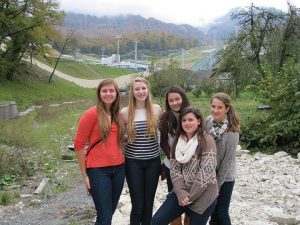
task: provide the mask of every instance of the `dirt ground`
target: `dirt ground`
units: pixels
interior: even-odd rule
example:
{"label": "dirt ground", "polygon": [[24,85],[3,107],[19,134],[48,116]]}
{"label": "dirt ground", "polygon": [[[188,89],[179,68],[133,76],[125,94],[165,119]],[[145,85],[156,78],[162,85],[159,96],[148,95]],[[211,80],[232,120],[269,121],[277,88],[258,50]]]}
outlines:
{"label": "dirt ground", "polygon": [[68,184],[69,188],[64,192],[57,195],[52,195],[51,199],[47,198],[35,197],[27,199],[19,199],[17,203],[11,206],[0,207],[0,224],[3,225],[67,225],[65,224],[84,225],[93,224],[93,220],[95,217],[94,205],[91,197],[86,194],[83,183],[79,174],[72,181],[72,183]]}

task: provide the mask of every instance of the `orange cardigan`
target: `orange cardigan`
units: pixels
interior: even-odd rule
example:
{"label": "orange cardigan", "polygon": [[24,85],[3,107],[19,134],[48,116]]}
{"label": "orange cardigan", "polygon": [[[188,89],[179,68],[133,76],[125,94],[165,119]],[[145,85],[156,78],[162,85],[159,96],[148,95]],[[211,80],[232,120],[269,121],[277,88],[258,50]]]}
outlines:
{"label": "orange cardigan", "polygon": [[[92,168],[112,166],[119,165],[124,163],[124,158],[122,150],[118,142],[118,126],[113,122],[110,132],[106,141],[101,140],[90,152],[86,160],[86,168]],[[98,126],[98,113],[95,106],[86,110],[79,120],[78,127],[74,143],[74,147],[76,151],[80,150],[84,148],[86,142],[89,142],[89,147],[95,143],[100,137]]]}

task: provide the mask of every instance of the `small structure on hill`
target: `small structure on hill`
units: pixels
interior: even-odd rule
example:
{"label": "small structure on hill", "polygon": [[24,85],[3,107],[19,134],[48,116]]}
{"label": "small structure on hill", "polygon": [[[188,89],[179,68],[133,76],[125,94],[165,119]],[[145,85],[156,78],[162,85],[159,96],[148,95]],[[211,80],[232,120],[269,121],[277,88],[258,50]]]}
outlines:
{"label": "small structure on hill", "polygon": [[8,102],[0,102],[0,119],[11,119],[19,116],[19,114],[17,110],[16,102],[14,101],[10,101]]}

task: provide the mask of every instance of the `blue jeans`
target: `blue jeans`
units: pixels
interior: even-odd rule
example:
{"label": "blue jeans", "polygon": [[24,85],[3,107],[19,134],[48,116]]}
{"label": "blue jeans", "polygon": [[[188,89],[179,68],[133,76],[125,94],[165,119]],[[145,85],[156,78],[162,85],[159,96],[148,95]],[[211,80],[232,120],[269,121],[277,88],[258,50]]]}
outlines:
{"label": "blue jeans", "polygon": [[180,216],[184,213],[188,213],[188,214],[190,218],[190,225],[206,225],[207,221],[213,210],[216,204],[216,200],[201,214],[195,212],[187,207],[181,206],[179,205],[177,197],[175,193],[171,192],[165,201],[155,214],[153,217],[152,221],[152,225],[167,225],[176,218]]}
{"label": "blue jeans", "polygon": [[126,158],[125,164],[126,172],[126,178],[130,194],[132,206],[130,217],[130,225],[150,225],[151,223],[154,199],[158,183],[160,172],[160,167],[161,165],[159,157],[153,159],[145,160],[132,159]]}
{"label": "blue jeans", "polygon": [[99,168],[87,168],[87,174],[89,178],[91,188],[90,192],[94,202],[97,213],[97,217],[95,225],[111,225],[112,217],[117,207],[118,202],[123,188],[125,177],[125,169],[124,165],[120,165],[116,166],[112,166]]}
{"label": "blue jeans", "polygon": [[234,181],[230,181],[232,182],[224,182],[221,187],[220,190],[219,195],[217,199],[217,204],[211,216],[210,223],[212,225],[231,225],[231,222],[229,212],[229,208],[232,194],[234,185]]}

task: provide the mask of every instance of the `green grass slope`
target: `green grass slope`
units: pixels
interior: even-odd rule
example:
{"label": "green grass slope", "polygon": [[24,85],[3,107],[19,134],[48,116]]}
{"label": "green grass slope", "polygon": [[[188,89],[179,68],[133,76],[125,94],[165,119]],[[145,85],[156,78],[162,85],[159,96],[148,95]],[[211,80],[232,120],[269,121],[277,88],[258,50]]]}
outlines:
{"label": "green grass slope", "polygon": [[[129,74],[134,73],[134,71],[120,68],[110,67],[102,65],[97,64],[93,65],[94,64],[81,63],[74,61],[64,60],[60,60],[60,61],[57,67],[57,70],[77,78],[87,79],[91,80],[95,79],[112,78],[112,79],[120,76]],[[46,60],[46,59],[42,57],[38,57],[37,59],[43,63],[44,63],[52,67],[54,67],[55,61],[53,60]]]}
{"label": "green grass slope", "polygon": [[66,101],[72,101],[86,99],[93,99],[95,95],[95,90],[83,88],[76,85],[70,82],[68,82],[57,77],[54,77],[49,85],[48,81],[49,77],[49,73],[36,67],[32,67],[28,64],[24,64],[16,73],[16,77],[13,81],[9,81],[5,79],[0,79],[0,102],[13,101],[17,102],[17,107],[19,111],[21,111],[33,105],[40,105],[52,103],[58,103]]}

